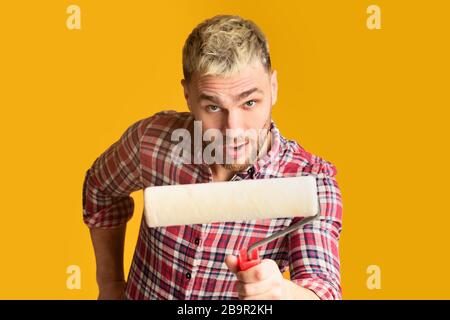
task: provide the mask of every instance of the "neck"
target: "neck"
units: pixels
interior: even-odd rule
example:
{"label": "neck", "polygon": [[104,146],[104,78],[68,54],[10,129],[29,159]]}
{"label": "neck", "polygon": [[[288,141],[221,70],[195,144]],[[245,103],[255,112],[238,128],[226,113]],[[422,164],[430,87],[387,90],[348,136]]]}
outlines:
{"label": "neck", "polygon": [[213,182],[222,181],[228,181],[233,177],[234,173],[233,171],[227,169],[220,165],[216,164],[215,164],[210,165],[210,166],[212,173],[213,178]]}

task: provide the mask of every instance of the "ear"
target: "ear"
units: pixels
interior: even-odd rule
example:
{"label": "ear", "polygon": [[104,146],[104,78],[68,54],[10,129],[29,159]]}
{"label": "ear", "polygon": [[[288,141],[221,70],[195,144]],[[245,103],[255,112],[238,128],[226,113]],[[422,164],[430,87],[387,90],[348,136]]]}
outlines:
{"label": "ear", "polygon": [[275,105],[276,101],[277,101],[278,89],[277,75],[277,71],[275,70],[273,70],[271,74],[271,86],[272,102],[272,106]]}
{"label": "ear", "polygon": [[181,82],[181,84],[183,88],[184,96],[186,100],[187,105],[190,111],[192,111],[190,106],[189,99],[189,90],[187,81],[184,79],[182,79]]}

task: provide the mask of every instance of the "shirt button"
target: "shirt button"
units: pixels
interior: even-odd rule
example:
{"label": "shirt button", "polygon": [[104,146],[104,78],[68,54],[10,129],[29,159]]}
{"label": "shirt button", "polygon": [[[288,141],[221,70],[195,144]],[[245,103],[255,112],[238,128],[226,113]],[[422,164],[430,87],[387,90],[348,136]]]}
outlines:
{"label": "shirt button", "polygon": [[190,273],[186,273],[186,278],[189,279],[191,278],[191,274]]}
{"label": "shirt button", "polygon": [[200,239],[198,238],[195,239],[195,244],[198,245],[199,245],[200,241]]}

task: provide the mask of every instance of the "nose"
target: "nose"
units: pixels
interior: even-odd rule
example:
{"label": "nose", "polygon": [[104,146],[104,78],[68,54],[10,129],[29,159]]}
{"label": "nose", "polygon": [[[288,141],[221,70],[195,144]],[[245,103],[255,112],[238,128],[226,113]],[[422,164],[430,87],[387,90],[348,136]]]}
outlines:
{"label": "nose", "polygon": [[243,142],[245,138],[244,137],[244,120],[242,115],[239,110],[229,110],[227,115],[226,124],[226,135],[230,142],[234,144],[238,144]]}
{"label": "nose", "polygon": [[243,124],[242,121],[243,120],[241,114],[240,116],[239,110],[228,110],[226,128],[229,129],[241,129]]}

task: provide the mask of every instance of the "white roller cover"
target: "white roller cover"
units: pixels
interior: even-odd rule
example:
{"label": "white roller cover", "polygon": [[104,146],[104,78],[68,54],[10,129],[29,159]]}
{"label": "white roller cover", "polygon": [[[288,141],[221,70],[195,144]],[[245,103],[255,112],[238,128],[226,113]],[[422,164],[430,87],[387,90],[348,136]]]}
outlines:
{"label": "white roller cover", "polygon": [[316,181],[315,176],[300,176],[295,177],[217,182],[195,184],[171,185],[149,187],[144,190],[144,211],[146,222],[149,227],[160,227],[178,225],[203,224],[217,222],[225,222],[260,219],[302,216],[304,217],[316,215],[319,209]]}

